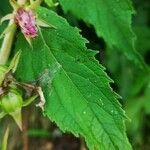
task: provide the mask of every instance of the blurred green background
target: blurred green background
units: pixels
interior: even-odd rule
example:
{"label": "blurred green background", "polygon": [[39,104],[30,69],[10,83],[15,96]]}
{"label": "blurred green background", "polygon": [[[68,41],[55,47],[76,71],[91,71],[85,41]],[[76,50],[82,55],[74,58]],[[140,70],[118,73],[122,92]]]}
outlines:
{"label": "blurred green background", "polygon": [[[99,54],[95,57],[107,68],[107,73],[115,82],[111,85],[114,90],[122,96],[122,98],[120,101],[127,114],[130,119],[126,122],[127,128],[127,133],[130,141],[132,145],[135,150],[150,150],[150,76],[146,73],[141,70],[126,58],[125,56],[114,49],[109,49],[103,39],[98,38],[93,28],[87,25],[70,14],[65,15],[62,10],[60,6],[55,10],[59,13],[58,14],[64,17],[68,20],[71,25],[77,26],[82,30],[81,34],[91,42],[87,46],[92,49],[99,50]],[[45,117],[43,117],[41,110],[37,108],[33,105],[28,107],[23,110],[23,132],[21,133],[16,125],[12,119],[8,117],[0,120],[0,143],[8,123],[10,124],[11,130],[9,140],[9,150],[22,150],[20,149],[29,150],[52,150],[50,149],[59,150],[80,150],[86,149],[83,139],[76,139],[73,135],[69,134],[64,134],[58,129],[56,125],[52,123]],[[133,0],[134,8],[135,6],[136,13],[133,18],[133,29],[137,36],[136,47],[137,51],[142,55],[147,65],[150,66],[150,0]],[[3,0],[3,3],[0,4],[0,16],[2,16],[10,11],[9,5],[7,0]]]}

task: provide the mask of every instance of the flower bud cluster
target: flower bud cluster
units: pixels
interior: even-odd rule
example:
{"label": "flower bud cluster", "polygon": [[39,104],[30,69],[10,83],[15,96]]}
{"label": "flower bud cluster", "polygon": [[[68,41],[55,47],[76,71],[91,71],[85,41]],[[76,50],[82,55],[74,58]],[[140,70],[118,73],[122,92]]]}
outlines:
{"label": "flower bud cluster", "polygon": [[29,38],[33,38],[37,36],[38,34],[38,29],[36,25],[36,17],[31,9],[19,8],[16,12],[14,16],[14,17],[16,24],[18,24],[20,26],[21,30],[24,35],[25,36]]}

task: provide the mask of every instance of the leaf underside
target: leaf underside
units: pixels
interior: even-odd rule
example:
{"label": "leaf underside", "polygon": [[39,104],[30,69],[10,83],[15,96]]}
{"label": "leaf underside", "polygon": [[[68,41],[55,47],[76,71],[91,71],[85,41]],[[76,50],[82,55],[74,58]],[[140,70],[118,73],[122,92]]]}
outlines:
{"label": "leaf underside", "polygon": [[[87,49],[85,45],[88,42],[79,34],[79,30],[70,26],[66,21],[66,20],[60,17],[52,11],[40,7],[38,11],[38,16],[46,22],[55,26],[57,28],[49,28],[41,29],[38,37],[32,41],[33,48],[30,47],[22,35],[19,33],[15,50],[22,49],[22,54],[16,75],[17,78],[24,82],[32,81],[38,78],[39,74],[42,74],[45,70],[49,69],[51,73],[49,81],[43,88],[44,94],[46,99],[45,112],[43,112],[65,132],[71,132],[75,135],[84,137],[88,146],[92,150],[113,150],[119,149],[130,150],[131,148],[126,136],[125,131],[124,121],[126,117],[117,100],[118,95],[113,92],[109,85],[110,79],[104,71],[104,68],[94,59],[95,52]],[[57,66],[56,69],[51,70],[52,66]]]}

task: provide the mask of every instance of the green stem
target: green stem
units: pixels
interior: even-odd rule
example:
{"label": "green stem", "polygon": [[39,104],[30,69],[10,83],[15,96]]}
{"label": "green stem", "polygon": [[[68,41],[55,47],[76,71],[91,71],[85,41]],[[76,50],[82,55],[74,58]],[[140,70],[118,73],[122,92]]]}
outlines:
{"label": "green stem", "polygon": [[[0,54],[0,64],[4,65],[5,64],[6,64],[9,57],[9,56],[11,49],[15,33],[16,29],[15,25],[11,30],[10,32],[6,33],[1,47]],[[11,19],[8,25],[9,26],[13,24],[15,22],[12,20]]]}

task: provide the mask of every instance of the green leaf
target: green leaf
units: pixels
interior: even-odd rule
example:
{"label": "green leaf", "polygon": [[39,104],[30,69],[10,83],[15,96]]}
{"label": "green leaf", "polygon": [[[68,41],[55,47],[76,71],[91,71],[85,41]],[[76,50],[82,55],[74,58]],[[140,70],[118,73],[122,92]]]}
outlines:
{"label": "green leaf", "polygon": [[134,44],[135,42],[135,35],[132,30],[131,25],[131,19],[132,15],[134,12],[134,10],[130,1],[130,0],[100,0],[59,0],[65,12],[69,12],[68,11],[72,13],[80,19],[84,20],[87,23],[91,25],[95,28],[96,32],[99,37],[103,37],[104,39],[107,43],[109,47],[113,47],[113,46],[125,54],[130,60],[134,60],[136,64],[138,64],[140,68],[145,68],[145,65],[140,55],[135,50]]}
{"label": "green leaf", "polygon": [[[34,80],[41,74],[42,74],[48,70],[52,73],[49,74],[50,80],[46,86],[44,86],[43,90],[46,101],[45,110],[45,114],[61,128],[65,132],[72,132],[76,136],[84,136],[88,146],[92,150],[98,150],[119,149],[130,150],[131,147],[126,136],[124,122],[126,118],[125,114],[117,100],[119,96],[113,92],[109,85],[112,81],[104,71],[104,68],[95,60],[94,56],[96,53],[86,48],[87,41],[81,37],[78,29],[70,26],[66,21],[66,20],[58,16],[53,12],[43,8],[38,9],[38,16],[43,20],[50,24],[54,25],[56,28],[51,28],[41,29],[39,36],[32,42],[33,50],[26,41],[23,36],[19,35],[17,44],[16,45],[16,50],[20,49],[22,50],[22,54],[16,75],[18,79],[20,79],[25,82]],[[54,65],[59,66],[54,70]]]}

